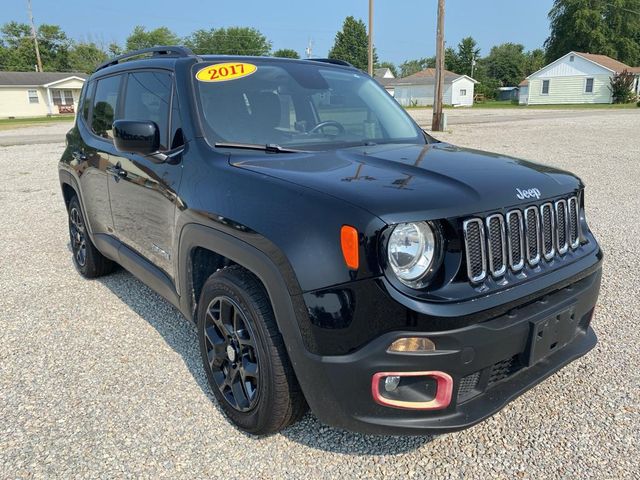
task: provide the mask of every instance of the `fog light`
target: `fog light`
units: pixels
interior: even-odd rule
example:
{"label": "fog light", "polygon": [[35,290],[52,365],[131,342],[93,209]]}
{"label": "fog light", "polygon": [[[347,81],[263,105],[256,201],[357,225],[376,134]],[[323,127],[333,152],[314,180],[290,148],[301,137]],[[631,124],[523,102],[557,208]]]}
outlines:
{"label": "fog light", "polygon": [[384,385],[386,391],[389,392],[393,391],[397,388],[399,383],[400,383],[400,376],[389,376],[385,378]]}
{"label": "fog light", "polygon": [[402,409],[425,410],[440,410],[449,406],[451,402],[453,386],[453,378],[443,371],[422,371],[420,372],[379,372],[373,375],[371,389],[374,401],[380,405]]}
{"label": "fog light", "polygon": [[395,340],[389,347],[387,351],[390,352],[415,352],[417,353],[435,351],[435,343],[426,337],[408,337]]}

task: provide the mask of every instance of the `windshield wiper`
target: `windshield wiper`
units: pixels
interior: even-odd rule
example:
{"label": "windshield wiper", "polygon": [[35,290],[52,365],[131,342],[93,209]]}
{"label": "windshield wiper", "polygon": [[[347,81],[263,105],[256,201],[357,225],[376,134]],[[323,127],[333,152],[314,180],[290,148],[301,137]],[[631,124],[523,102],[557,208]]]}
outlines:
{"label": "windshield wiper", "polygon": [[248,149],[253,150],[259,150],[264,151],[270,153],[308,153],[303,150],[284,148],[277,144],[252,144],[238,143],[216,142],[214,145],[215,147],[224,148]]}

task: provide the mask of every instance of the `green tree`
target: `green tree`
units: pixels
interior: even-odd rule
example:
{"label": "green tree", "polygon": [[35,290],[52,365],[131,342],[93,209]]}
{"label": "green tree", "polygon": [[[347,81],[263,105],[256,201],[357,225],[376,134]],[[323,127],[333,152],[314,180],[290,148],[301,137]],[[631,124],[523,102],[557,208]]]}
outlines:
{"label": "green tree", "polygon": [[[357,20],[352,16],[348,16],[345,20],[343,24],[342,30],[338,31],[336,35],[334,44],[329,53],[329,58],[342,60],[350,63],[361,70],[366,71],[368,67],[368,37],[366,27],[362,20]],[[378,61],[377,54],[374,48],[373,62],[374,66]]]}
{"label": "green tree", "polygon": [[69,63],[71,70],[81,72],[92,73],[98,65],[107,59],[108,55],[93,42],[85,43],[80,42],[73,45],[68,54]]}
{"label": "green tree", "polygon": [[543,68],[546,64],[545,52],[541,49],[535,49],[530,51],[525,54],[525,59],[524,70],[523,74],[525,77],[530,75],[535,72]]}
{"label": "green tree", "polygon": [[158,46],[173,45],[181,43],[178,36],[168,28],[164,26],[151,30],[147,31],[145,27],[138,25],[133,30],[126,40],[126,50],[129,51],[136,50]]}
{"label": "green tree", "polygon": [[496,79],[491,77],[488,72],[487,62],[486,57],[478,59],[475,69],[473,78],[480,82],[480,83],[476,85],[474,90],[476,94],[480,94],[484,95],[486,99],[494,99],[497,95],[497,88],[501,86],[500,82]]}
{"label": "green tree", "polygon": [[451,47],[445,48],[445,56],[444,67],[445,69],[455,73],[459,73],[462,68],[461,64],[461,60],[458,55],[455,49]]}
{"label": "green tree", "polygon": [[483,62],[486,66],[486,73],[488,77],[497,80],[500,86],[509,86],[518,85],[524,76],[525,59],[524,46],[520,44],[507,43],[493,47],[488,55]]}
{"label": "green tree", "polygon": [[[21,71],[33,71],[37,63],[34,45],[29,25],[22,23],[10,22],[3,25],[0,29],[0,45],[3,49],[2,68],[6,70]],[[38,38],[39,47],[44,71],[69,71],[68,52],[72,43],[58,25],[41,24],[38,28],[36,34]]]}
{"label": "green tree", "polygon": [[398,70],[394,63],[386,61],[383,61],[376,64],[375,63],[375,68],[387,68],[390,70],[394,77],[397,77],[398,73]]}
{"label": "green tree", "polygon": [[300,56],[297,51],[296,51],[292,49],[288,49],[284,48],[286,49],[279,49],[273,52],[273,57],[288,58],[298,59],[301,57]]}
{"label": "green tree", "polygon": [[471,76],[472,72],[472,65],[477,63],[480,57],[480,49],[477,45],[477,42],[470,36],[462,39],[458,46],[457,50],[458,64],[456,73],[463,75]]}
{"label": "green tree", "polygon": [[407,60],[399,65],[400,71],[400,77],[406,77],[412,75],[427,68],[431,68],[435,67],[435,57],[428,57],[426,58],[417,59],[411,60]]}
{"label": "green tree", "polygon": [[110,43],[107,49],[109,55],[114,57],[122,54],[123,52],[122,48],[117,43],[113,42],[111,43]]}
{"label": "green tree", "polygon": [[262,56],[269,55],[271,48],[271,42],[258,30],[254,28],[244,27],[231,27],[206,30],[203,29],[197,30],[185,39],[185,44],[197,54],[214,54],[243,55]]}
{"label": "green tree", "polygon": [[610,56],[630,65],[640,64],[640,8],[640,0],[555,0],[549,13],[550,25],[550,35],[545,42],[546,60],[550,62],[572,51],[596,53]]}

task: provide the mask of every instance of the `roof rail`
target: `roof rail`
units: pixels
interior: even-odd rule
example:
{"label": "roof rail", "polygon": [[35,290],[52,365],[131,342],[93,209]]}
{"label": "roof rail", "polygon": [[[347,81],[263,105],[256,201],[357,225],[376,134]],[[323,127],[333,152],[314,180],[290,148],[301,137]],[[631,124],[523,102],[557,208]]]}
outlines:
{"label": "roof rail", "polygon": [[345,61],[337,59],[325,58],[310,58],[306,60],[308,60],[317,62],[333,64],[337,65],[350,67],[355,68],[357,68],[353,65]]}
{"label": "roof rail", "polygon": [[185,57],[196,56],[189,48],[182,46],[157,46],[133,51],[120,55],[106,61],[98,66],[95,70],[95,72],[110,66],[116,65],[127,59],[138,56],[151,53],[154,56],[160,56],[162,55],[178,57]]}

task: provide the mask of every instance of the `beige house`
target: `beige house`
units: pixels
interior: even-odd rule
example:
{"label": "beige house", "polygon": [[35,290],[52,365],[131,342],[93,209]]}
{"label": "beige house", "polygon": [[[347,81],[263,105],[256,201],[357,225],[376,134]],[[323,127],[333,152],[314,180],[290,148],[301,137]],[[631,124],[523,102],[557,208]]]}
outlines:
{"label": "beige house", "polygon": [[570,52],[526,78],[520,85],[519,103],[528,105],[559,104],[612,103],[612,95],[609,88],[611,76],[626,70],[636,75],[633,87],[634,92],[638,95],[640,68],[630,66],[604,55],[576,52]]}
{"label": "beige house", "polygon": [[81,73],[37,72],[0,72],[0,118],[18,117],[33,117],[63,114],[72,114],[76,111],[81,89],[88,75]]}

